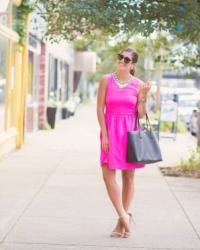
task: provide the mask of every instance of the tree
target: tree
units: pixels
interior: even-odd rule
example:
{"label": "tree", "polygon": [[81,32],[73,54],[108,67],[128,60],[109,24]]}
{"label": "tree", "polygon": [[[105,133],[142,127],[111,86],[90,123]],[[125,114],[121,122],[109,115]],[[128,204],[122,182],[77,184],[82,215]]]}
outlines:
{"label": "tree", "polygon": [[138,1],[128,0],[121,0],[117,1],[113,0],[83,0],[79,1],[73,0],[39,0],[43,3],[46,13],[43,15],[48,24],[48,29],[47,33],[51,38],[55,35],[71,40],[77,37],[77,35],[88,35],[97,36],[101,33],[108,35],[115,35],[119,33],[123,34],[132,33],[130,34],[140,33],[145,36],[148,36],[155,31],[164,30],[168,31],[175,36],[188,41],[196,43],[200,41],[200,1],[196,0],[184,0],[180,1],[172,0],[159,0],[155,1],[149,0],[142,0]]}
{"label": "tree", "polygon": [[[73,0],[36,0],[44,5],[44,10],[39,11],[47,23],[47,27],[46,37],[55,42],[60,38],[72,41],[76,41],[77,37],[81,37],[87,41],[85,48],[94,40],[107,40],[108,37],[121,36],[123,42],[125,35],[127,42],[133,36],[137,34],[147,37],[156,32],[165,31],[173,37],[174,41],[183,44],[184,47],[194,45],[195,51],[195,56],[183,53],[180,48],[175,52],[180,55],[177,60],[181,59],[181,63],[190,67],[200,67],[200,61],[195,59],[200,57],[200,0],[183,0],[179,1],[175,0],[134,0],[83,0],[79,1]],[[173,50],[171,50],[171,60],[174,61]]]}

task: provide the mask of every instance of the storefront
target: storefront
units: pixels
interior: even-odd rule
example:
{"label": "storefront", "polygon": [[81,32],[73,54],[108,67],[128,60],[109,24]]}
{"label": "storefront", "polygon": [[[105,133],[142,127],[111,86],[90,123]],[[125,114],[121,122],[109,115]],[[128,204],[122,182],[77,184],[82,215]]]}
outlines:
{"label": "storefront", "polygon": [[50,54],[49,57],[49,68],[48,87],[48,99],[53,98],[56,102],[60,102],[63,103],[67,101],[69,96],[69,65],[67,62],[60,59],[56,58]]}
{"label": "storefront", "polygon": [[61,117],[62,108],[65,104],[73,92],[73,67],[74,53],[73,49],[71,45],[66,43],[67,42],[60,42],[62,43],[54,44],[46,44],[48,53],[48,99],[47,106],[52,104],[52,103],[56,104],[57,108],[57,119],[60,119]]}
{"label": "storefront", "polygon": [[35,37],[31,34],[29,32],[29,41],[28,62],[28,81],[26,95],[26,131],[30,132],[34,131],[38,129],[38,91],[39,73],[40,69],[39,66],[39,62],[41,51],[41,44],[40,40]]}
{"label": "storefront", "polygon": [[16,73],[16,45],[19,39],[18,34],[12,30],[12,6],[7,0],[2,2],[0,8],[0,155],[4,154],[8,152],[16,147],[16,129],[14,124],[15,114],[15,93],[14,88]]}

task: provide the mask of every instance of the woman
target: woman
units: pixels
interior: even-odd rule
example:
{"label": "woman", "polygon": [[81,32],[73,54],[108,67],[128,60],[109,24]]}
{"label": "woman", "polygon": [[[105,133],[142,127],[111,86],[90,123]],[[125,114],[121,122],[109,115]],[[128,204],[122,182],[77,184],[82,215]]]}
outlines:
{"label": "woman", "polygon": [[[134,192],[134,177],[135,169],[145,167],[141,164],[134,164],[126,162],[127,131],[133,130],[136,112],[137,109],[139,118],[141,118],[146,114],[146,106],[147,96],[151,86],[150,83],[145,84],[140,80],[134,76],[135,68],[138,58],[137,52],[134,49],[128,48],[122,51],[118,55],[116,72],[102,77],[99,85],[97,99],[97,111],[98,121],[101,129],[100,134],[100,140],[101,144],[100,153],[100,159],[103,177],[106,187],[109,196],[119,217],[117,224],[110,236],[113,237],[121,237],[128,238],[130,235],[132,222],[133,220],[132,215],[129,211]],[[116,169],[122,170],[122,193],[115,179]]]}

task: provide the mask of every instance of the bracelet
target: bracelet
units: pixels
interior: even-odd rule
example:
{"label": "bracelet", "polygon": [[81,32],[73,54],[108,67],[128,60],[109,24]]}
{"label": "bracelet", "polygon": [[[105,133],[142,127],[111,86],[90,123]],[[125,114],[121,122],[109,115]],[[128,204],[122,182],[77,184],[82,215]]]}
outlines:
{"label": "bracelet", "polygon": [[145,98],[141,98],[139,101],[139,102],[146,103],[146,99]]}

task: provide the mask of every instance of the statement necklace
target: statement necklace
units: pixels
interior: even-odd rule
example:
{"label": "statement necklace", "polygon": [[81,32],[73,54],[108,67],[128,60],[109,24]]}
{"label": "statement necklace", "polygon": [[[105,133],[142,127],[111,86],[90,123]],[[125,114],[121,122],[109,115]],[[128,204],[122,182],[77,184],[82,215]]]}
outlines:
{"label": "statement necklace", "polygon": [[117,73],[115,72],[113,73],[114,77],[114,78],[119,87],[122,88],[126,87],[130,82],[132,79],[132,78],[131,74],[127,80],[119,80],[117,76]]}

